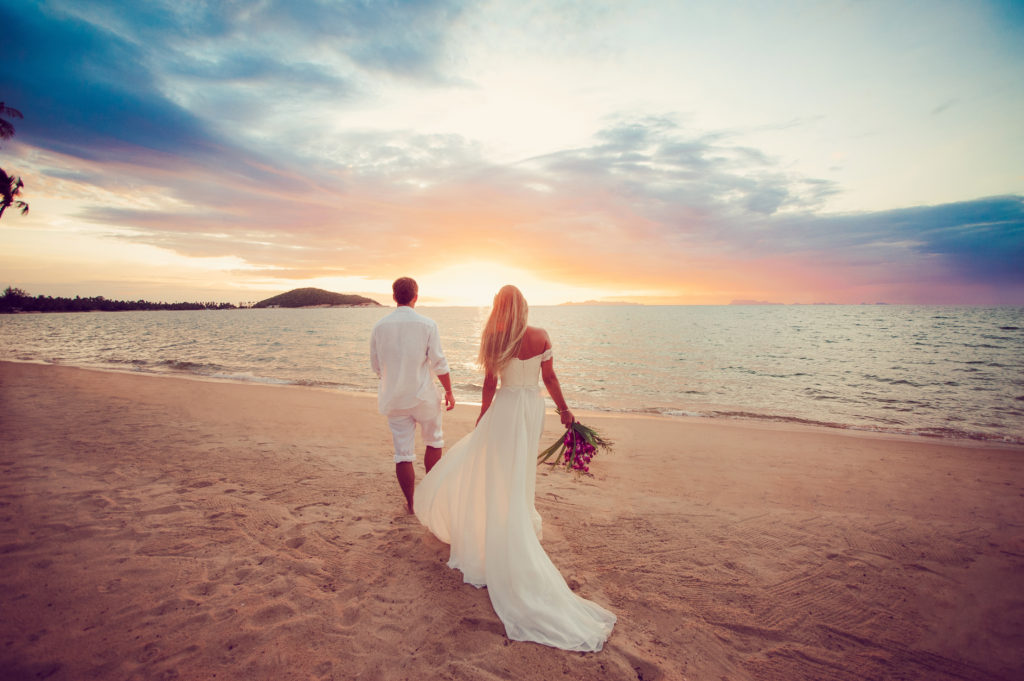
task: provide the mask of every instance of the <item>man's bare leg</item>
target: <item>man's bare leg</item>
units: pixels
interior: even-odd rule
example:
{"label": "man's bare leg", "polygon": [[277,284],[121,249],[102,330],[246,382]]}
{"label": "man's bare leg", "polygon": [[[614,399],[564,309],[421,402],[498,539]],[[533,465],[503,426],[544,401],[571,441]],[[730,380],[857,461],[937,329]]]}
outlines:
{"label": "man's bare leg", "polygon": [[426,472],[428,473],[441,457],[443,448],[427,446],[425,450],[424,460]]}
{"label": "man's bare leg", "polygon": [[412,462],[398,462],[396,465],[396,476],[407,501],[407,507],[409,514],[413,513],[413,499],[415,484],[415,470]]}

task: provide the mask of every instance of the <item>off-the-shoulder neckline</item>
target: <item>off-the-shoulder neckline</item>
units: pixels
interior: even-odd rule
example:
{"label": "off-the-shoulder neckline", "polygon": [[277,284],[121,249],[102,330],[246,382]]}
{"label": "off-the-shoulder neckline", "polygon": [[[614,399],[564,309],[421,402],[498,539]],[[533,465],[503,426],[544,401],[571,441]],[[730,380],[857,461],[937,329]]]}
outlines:
{"label": "off-the-shoulder neckline", "polygon": [[540,357],[542,357],[550,352],[550,348],[528,358],[523,359],[516,357],[512,359],[525,362]]}

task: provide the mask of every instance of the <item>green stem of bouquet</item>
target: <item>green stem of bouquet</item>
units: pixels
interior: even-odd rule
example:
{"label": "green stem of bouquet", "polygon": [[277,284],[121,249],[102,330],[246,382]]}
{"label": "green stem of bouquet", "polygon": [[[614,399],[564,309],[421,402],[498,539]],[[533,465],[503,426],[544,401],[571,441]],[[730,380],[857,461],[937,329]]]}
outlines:
{"label": "green stem of bouquet", "polygon": [[[538,456],[538,463],[547,463],[550,458],[556,453],[561,454],[561,450],[565,449],[564,440],[564,436],[554,443],[547,449],[541,452]],[[558,461],[552,463],[553,466]]]}
{"label": "green stem of bouquet", "polygon": [[[566,429],[565,434],[538,455],[538,464],[548,463],[549,459],[557,454],[556,460],[548,465],[558,465],[561,461],[567,448],[565,441],[565,435],[571,431],[582,438],[589,444],[596,448],[611,449],[612,442],[603,438],[594,430],[578,422],[574,422]],[[566,464],[568,468],[572,468],[578,455],[574,446],[571,460]]]}

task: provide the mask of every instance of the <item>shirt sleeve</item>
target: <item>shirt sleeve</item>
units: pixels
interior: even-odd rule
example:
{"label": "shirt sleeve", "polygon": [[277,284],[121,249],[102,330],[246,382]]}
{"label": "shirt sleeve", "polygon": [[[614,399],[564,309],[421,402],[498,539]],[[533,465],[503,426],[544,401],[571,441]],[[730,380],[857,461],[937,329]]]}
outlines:
{"label": "shirt sleeve", "polygon": [[438,329],[435,323],[430,329],[428,341],[427,356],[432,373],[436,376],[447,374],[450,372],[449,366],[446,358],[441,348]]}
{"label": "shirt sleeve", "polygon": [[382,375],[380,364],[380,360],[377,349],[375,328],[371,334],[370,345],[370,364],[372,369],[379,379]]}

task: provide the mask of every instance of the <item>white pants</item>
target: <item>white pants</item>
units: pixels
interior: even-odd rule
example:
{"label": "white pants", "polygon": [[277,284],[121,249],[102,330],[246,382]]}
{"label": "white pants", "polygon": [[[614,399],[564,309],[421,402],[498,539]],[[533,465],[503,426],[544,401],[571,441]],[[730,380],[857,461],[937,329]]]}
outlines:
{"label": "white pants", "polygon": [[387,419],[392,433],[395,452],[393,460],[397,463],[415,461],[415,426],[419,423],[424,444],[429,447],[443,448],[444,444],[442,424],[444,411],[439,400],[422,403],[410,409],[396,410],[388,414]]}

